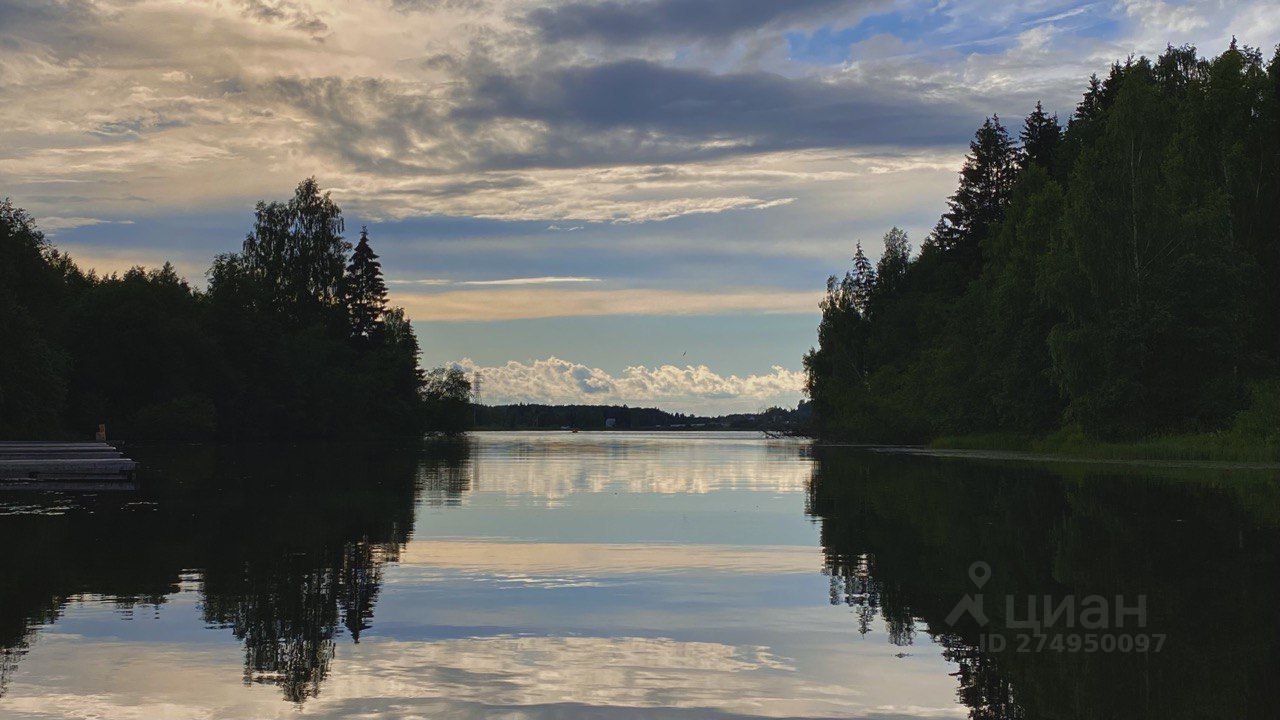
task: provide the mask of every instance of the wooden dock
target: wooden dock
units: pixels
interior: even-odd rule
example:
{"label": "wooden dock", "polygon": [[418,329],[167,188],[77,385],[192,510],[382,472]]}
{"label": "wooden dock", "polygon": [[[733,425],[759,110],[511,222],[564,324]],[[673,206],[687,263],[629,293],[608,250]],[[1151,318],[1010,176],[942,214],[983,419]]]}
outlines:
{"label": "wooden dock", "polygon": [[114,484],[131,485],[138,464],[106,442],[56,442],[0,441],[0,488],[30,487],[52,489],[61,486],[87,484],[109,488]]}

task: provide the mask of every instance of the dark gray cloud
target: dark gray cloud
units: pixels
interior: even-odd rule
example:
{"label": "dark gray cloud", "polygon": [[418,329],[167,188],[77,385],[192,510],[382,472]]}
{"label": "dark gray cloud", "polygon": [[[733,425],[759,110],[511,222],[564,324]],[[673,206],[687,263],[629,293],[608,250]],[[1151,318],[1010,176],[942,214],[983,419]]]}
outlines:
{"label": "dark gray cloud", "polygon": [[641,43],[661,39],[684,40],[696,39],[723,40],[739,33],[769,26],[804,20],[835,11],[842,7],[855,7],[867,4],[867,0],[611,0],[606,2],[575,2],[532,10],[526,20],[548,41],[595,41],[611,44]]}
{"label": "dark gray cloud", "polygon": [[[441,10],[440,17],[395,12],[391,0],[373,0],[360,33],[339,33],[336,23],[351,12],[335,0],[237,0],[206,7],[192,16],[217,28],[216,42],[205,28],[182,24],[188,6],[120,3],[98,8],[80,1],[43,5],[35,0],[0,0],[0,15],[21,25],[21,35],[6,22],[0,37],[12,31],[17,51],[2,58],[7,73],[28,83],[0,88],[0,97],[43,107],[50,113],[11,114],[14,142],[0,149],[1,170],[16,178],[62,167],[61,176],[84,183],[127,176],[136,195],[172,202],[185,179],[212,169],[229,179],[224,196],[264,191],[292,175],[315,173],[339,180],[343,192],[370,198],[368,212],[384,218],[432,212],[519,220],[636,222],[801,204],[804,189],[828,182],[861,162],[845,153],[884,144],[900,152],[962,143],[987,107],[946,83],[953,75],[920,75],[864,64],[847,68],[731,60],[736,50],[672,55],[667,52],[590,52],[564,46],[548,48],[542,33],[511,24],[510,12],[525,13],[531,5],[490,0],[493,14],[454,10],[481,0],[417,0],[413,7]],[[865,3],[805,0],[791,4],[738,0],[732,12],[710,0],[686,24],[705,36],[740,31],[733,46],[780,42],[782,28],[807,28],[865,11]],[[644,33],[676,32],[683,0],[657,0],[640,5],[602,4],[610,12],[641,8],[649,15]],[[97,208],[117,206],[70,185],[64,192],[77,195],[75,215],[51,202],[60,217],[108,217]],[[303,33],[312,18],[331,24],[327,51]]]}
{"label": "dark gray cloud", "polygon": [[[518,119],[542,122],[549,130],[536,162],[553,165],[694,160],[725,155],[789,149],[837,148],[880,143],[904,146],[931,146],[964,140],[974,113],[959,105],[896,92],[869,84],[833,81],[810,77],[794,78],[763,72],[718,74],[702,70],[674,68],[643,60],[629,60],[597,65],[565,67],[518,75],[487,74],[470,79],[467,99],[452,111],[451,119],[460,126],[500,119]],[[528,164],[534,157],[490,156],[489,162],[499,164]]]}
{"label": "dark gray cloud", "polygon": [[80,20],[93,17],[95,13],[94,5],[86,0],[0,0],[0,32],[13,31],[15,35],[23,28],[24,24],[38,22],[58,22],[70,20]]}
{"label": "dark gray cloud", "polygon": [[101,13],[89,0],[0,0],[0,52],[30,53],[30,42],[36,42],[55,37],[63,47],[63,54],[72,55],[75,49],[86,41],[83,29],[99,21]]}
{"label": "dark gray cloud", "polygon": [[[932,147],[963,142],[982,115],[956,101],[930,99],[871,84],[758,72],[719,74],[703,70],[675,68],[648,61],[630,60],[601,64],[564,66],[507,74],[482,61],[465,70],[446,96],[427,95],[417,88],[368,78],[279,78],[265,87],[272,97],[316,119],[317,137],[312,141],[363,170],[402,175],[428,175],[461,170],[506,170],[681,163],[772,151],[846,148],[881,144],[902,147]],[[504,129],[516,125],[522,134],[515,140]]]}
{"label": "dark gray cloud", "polygon": [[313,36],[324,35],[330,28],[320,17],[304,5],[286,0],[240,0],[246,15],[262,22],[283,24]]}

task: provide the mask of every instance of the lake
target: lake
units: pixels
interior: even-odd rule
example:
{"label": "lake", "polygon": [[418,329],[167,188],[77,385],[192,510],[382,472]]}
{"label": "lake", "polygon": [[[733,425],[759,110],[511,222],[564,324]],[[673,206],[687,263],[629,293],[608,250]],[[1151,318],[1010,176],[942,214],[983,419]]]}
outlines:
{"label": "lake", "polygon": [[144,467],[138,491],[96,494],[0,492],[0,718],[499,717],[503,718],[972,717],[1140,718],[1278,717],[1280,703],[1280,480],[1275,473],[1227,469],[1053,464],[897,455],[730,433],[478,433],[464,443],[417,445],[140,446],[129,451]]}

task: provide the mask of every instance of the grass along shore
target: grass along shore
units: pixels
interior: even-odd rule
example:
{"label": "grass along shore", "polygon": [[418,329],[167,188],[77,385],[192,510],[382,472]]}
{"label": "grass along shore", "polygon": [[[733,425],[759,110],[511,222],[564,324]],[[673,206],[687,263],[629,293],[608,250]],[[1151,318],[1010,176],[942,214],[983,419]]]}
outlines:
{"label": "grass along shore", "polygon": [[1091,441],[1080,433],[1064,430],[1042,437],[998,433],[939,437],[928,446],[941,449],[1020,451],[1046,455],[1109,460],[1257,462],[1280,462],[1280,443],[1263,437],[1242,435],[1232,430],[1198,434],[1168,435],[1126,442]]}
{"label": "grass along shore", "polygon": [[1070,426],[1045,436],[1036,436],[1000,433],[942,436],[931,442],[930,447],[944,449],[1025,451],[1040,454],[1111,460],[1212,461],[1233,462],[1280,462],[1280,380],[1256,384],[1250,406],[1239,413],[1228,428],[1211,432],[1172,434],[1129,441],[1106,441],[1089,439],[1078,427]]}

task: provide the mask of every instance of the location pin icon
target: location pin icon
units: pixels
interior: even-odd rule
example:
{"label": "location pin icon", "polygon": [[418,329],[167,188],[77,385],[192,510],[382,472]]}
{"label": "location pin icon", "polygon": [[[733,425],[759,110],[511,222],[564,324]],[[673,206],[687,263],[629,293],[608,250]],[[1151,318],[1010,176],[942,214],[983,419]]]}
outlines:
{"label": "location pin icon", "polygon": [[977,561],[972,564],[969,569],[969,576],[976,587],[980,590],[990,578],[991,574],[991,568],[989,564],[983,561]]}

